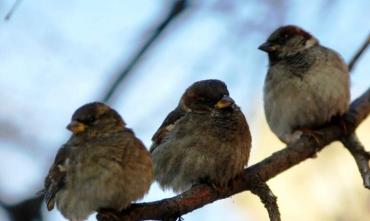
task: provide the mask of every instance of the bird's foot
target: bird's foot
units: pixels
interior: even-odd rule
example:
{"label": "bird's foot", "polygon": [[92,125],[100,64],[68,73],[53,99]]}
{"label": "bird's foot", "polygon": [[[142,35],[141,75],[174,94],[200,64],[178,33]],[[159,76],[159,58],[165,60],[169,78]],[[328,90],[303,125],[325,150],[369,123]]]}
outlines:
{"label": "bird's foot", "polygon": [[319,145],[321,144],[320,140],[322,139],[322,134],[319,132],[315,130],[307,128],[301,128],[303,129],[299,129],[302,133],[303,134],[304,134],[314,139],[317,144]]}
{"label": "bird's foot", "polygon": [[300,139],[303,134],[304,133],[300,130],[296,130],[298,131],[295,131],[291,134],[289,134],[285,135],[282,139],[284,143],[289,144],[290,144],[294,143]]}
{"label": "bird's foot", "polygon": [[[303,135],[307,136],[311,138],[315,141],[317,145],[319,145],[321,144],[320,140],[322,139],[322,134],[319,132],[315,130],[307,128],[303,128],[293,132],[293,133],[285,137],[285,139],[286,143],[290,144],[295,142],[299,140]],[[316,156],[317,151],[315,151],[315,152],[312,156],[312,158],[315,158]]]}
{"label": "bird's foot", "polygon": [[[221,187],[223,186],[219,185],[212,181],[208,178],[202,178],[204,179],[200,179],[198,182],[198,184],[205,184],[211,187],[213,189],[211,190],[218,191],[220,187]],[[195,185],[197,185],[196,183]]]}

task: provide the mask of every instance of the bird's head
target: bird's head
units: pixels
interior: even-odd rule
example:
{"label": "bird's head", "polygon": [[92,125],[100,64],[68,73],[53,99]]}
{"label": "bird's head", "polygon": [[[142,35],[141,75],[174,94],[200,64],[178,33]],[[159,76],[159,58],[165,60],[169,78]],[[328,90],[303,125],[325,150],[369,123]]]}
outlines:
{"label": "bird's head", "polygon": [[234,101],[229,97],[229,93],[225,84],[225,83],[219,80],[215,80],[204,80],[193,83],[190,87],[187,88],[181,99],[180,104],[185,110],[200,111],[209,111],[213,109],[223,110],[230,109],[234,106]]}
{"label": "bird's head", "polygon": [[268,38],[266,42],[259,46],[259,49],[267,53],[268,53],[270,60],[277,59],[281,59],[285,57],[291,56],[308,49],[314,46],[319,44],[318,40],[309,33],[298,26],[290,25],[280,27],[273,32]]}
{"label": "bird's head", "polygon": [[118,128],[122,128],[125,124],[123,120],[118,113],[107,105],[99,102],[92,102],[94,103],[89,103],[82,106],[76,110],[72,116],[71,122],[68,124],[67,129],[71,131],[74,135],[78,135],[90,132],[96,133],[98,131],[103,132],[114,128],[118,126]]}

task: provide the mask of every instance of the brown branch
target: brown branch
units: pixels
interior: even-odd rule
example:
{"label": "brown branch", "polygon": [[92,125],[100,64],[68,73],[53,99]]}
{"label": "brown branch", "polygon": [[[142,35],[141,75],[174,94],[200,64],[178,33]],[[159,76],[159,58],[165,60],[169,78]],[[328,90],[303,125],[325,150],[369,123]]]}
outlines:
{"label": "brown branch", "polygon": [[[370,156],[369,152],[367,152],[362,144],[358,139],[355,133],[349,135],[342,138],[341,141],[346,148],[350,153],[354,159],[357,165],[362,178],[364,187],[370,189],[370,168],[369,164]],[[370,41],[370,35],[369,33],[368,37],[361,47],[355,54],[349,63],[349,71],[352,71],[354,66],[357,62],[360,57],[369,45]]]}
{"label": "brown branch", "polygon": [[[370,111],[370,88],[364,94],[352,103],[349,110],[343,117],[343,123],[333,123],[317,131],[323,135],[319,137],[319,143],[310,136],[303,136],[296,142],[279,151],[275,152],[271,156],[256,164],[248,168],[239,176],[230,182],[228,186],[224,188],[213,188],[207,185],[197,185],[185,192],[177,196],[170,198],[148,203],[143,203],[133,204],[127,209],[118,214],[116,214],[120,221],[133,220],[145,220],[149,219],[162,220],[167,217],[176,217],[188,213],[205,205],[213,202],[217,200],[226,198],[238,193],[251,189],[253,182],[257,176],[263,183],[288,169],[313,156],[328,144],[343,137],[353,133],[357,126],[366,118]],[[99,221],[101,216],[99,213],[97,217]]]}
{"label": "brown branch", "polygon": [[250,191],[259,197],[261,201],[264,205],[268,213],[270,220],[271,221],[281,221],[279,209],[277,202],[277,198],[273,193],[267,184],[264,182],[259,181],[257,177],[256,180],[255,184],[252,184]]}
{"label": "brown branch", "polygon": [[139,47],[138,51],[135,53],[125,68],[116,77],[112,82],[112,84],[108,87],[107,91],[104,95],[102,101],[106,102],[110,101],[113,95],[120,85],[128,76],[141,60],[144,55],[150,48],[159,38],[160,36],[173,21],[181,14],[183,13],[188,6],[188,0],[176,0],[172,6],[168,15],[159,23],[157,27],[155,27],[148,39],[144,41],[143,45]]}
{"label": "brown branch", "polygon": [[349,71],[352,71],[354,67],[358,60],[367,48],[369,46],[370,42],[370,34],[369,34],[366,40],[363,44],[362,46],[355,54],[352,58],[350,62],[349,63],[348,67]]}
{"label": "brown branch", "polygon": [[369,167],[370,153],[366,151],[364,147],[355,134],[352,134],[342,139],[342,142],[347,149],[351,154],[355,160],[362,178],[363,180],[363,184],[366,188],[370,189],[370,169]]}

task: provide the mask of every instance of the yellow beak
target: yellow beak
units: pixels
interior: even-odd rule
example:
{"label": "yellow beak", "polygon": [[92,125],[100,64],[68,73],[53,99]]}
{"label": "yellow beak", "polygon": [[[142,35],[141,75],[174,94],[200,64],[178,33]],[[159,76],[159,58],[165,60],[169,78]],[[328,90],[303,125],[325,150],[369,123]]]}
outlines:
{"label": "yellow beak", "polygon": [[234,104],[234,100],[233,99],[226,95],[224,95],[223,98],[222,98],[213,106],[217,109],[221,109],[229,107]]}
{"label": "yellow beak", "polygon": [[68,123],[67,129],[71,131],[74,134],[78,134],[84,132],[87,127],[86,125],[77,121],[72,121],[69,125]]}

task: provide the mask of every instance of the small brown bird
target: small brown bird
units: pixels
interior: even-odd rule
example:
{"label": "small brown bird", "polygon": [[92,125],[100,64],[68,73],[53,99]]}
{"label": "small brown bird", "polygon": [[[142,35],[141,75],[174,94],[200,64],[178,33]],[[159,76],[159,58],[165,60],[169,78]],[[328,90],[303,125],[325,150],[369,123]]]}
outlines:
{"label": "small brown bird", "polygon": [[153,143],[150,150],[153,162],[155,177],[163,189],[170,188],[177,192],[186,190],[194,184],[204,182],[214,185],[226,185],[230,180],[241,172],[248,162],[251,145],[251,138],[247,122],[243,114],[238,107],[230,97],[226,86],[222,81],[216,80],[205,80],[196,82],[189,87],[183,95],[178,106],[169,114],[153,137]]}
{"label": "small brown bird", "polygon": [[319,41],[309,33],[302,29],[296,26],[288,25],[279,28],[270,35],[266,42],[259,47],[259,49],[268,53],[269,61],[269,66],[264,87],[264,105],[266,118],[269,125],[272,130],[283,142],[288,143],[294,142],[301,136],[302,132],[317,128],[329,122],[335,117],[342,115],[348,108],[350,96],[349,85],[349,74],[347,66],[339,54],[334,51],[319,44]]}
{"label": "small brown bird", "polygon": [[66,218],[72,221],[84,220],[93,212],[103,208],[108,208],[116,210],[121,210],[125,208],[133,201],[143,197],[148,190],[153,179],[152,162],[149,153],[140,140],[136,138],[132,130],[125,127],[125,123],[118,113],[103,103],[96,102],[85,105],[76,110],[72,117],[72,122],[66,127],[73,133],[69,140],[60,148],[46,178],[43,191],[48,210],[52,210],[56,201],[57,207]]}

